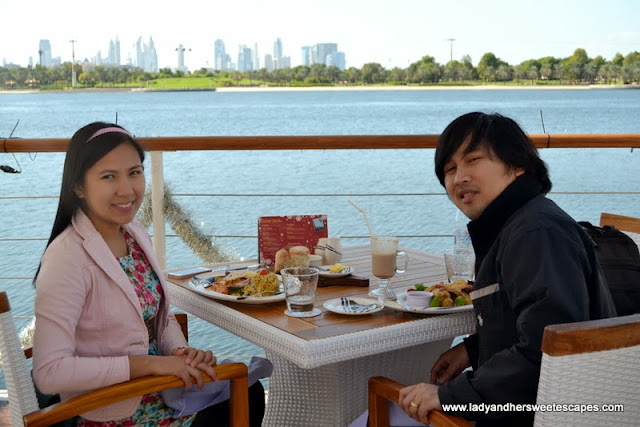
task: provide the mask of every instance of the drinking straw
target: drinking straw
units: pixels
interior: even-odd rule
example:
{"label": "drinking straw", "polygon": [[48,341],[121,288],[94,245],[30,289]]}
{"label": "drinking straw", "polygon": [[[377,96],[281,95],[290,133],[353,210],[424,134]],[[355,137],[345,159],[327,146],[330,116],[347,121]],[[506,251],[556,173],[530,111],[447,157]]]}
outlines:
{"label": "drinking straw", "polygon": [[359,211],[363,214],[365,221],[367,227],[371,238],[372,237],[374,236],[372,229],[369,222],[368,217],[365,211],[356,205],[353,201],[349,200],[347,201]]}

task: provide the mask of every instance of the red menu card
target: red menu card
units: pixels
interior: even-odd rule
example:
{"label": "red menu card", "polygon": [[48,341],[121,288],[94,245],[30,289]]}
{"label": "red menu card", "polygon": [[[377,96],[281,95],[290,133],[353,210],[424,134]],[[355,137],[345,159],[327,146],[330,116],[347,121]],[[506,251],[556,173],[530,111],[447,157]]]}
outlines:
{"label": "red menu card", "polygon": [[319,238],[328,237],[327,215],[297,215],[295,216],[274,216],[260,217],[258,223],[258,246],[259,262],[268,265],[272,265],[275,261],[275,255],[277,251],[286,246],[306,246],[312,254]]}

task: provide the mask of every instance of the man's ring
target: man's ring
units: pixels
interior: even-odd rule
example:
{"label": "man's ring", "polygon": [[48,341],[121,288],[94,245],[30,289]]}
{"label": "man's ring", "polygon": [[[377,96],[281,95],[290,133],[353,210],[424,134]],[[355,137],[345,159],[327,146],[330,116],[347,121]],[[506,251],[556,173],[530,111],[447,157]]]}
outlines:
{"label": "man's ring", "polygon": [[418,405],[412,401],[410,403],[411,406],[418,408],[420,406]]}

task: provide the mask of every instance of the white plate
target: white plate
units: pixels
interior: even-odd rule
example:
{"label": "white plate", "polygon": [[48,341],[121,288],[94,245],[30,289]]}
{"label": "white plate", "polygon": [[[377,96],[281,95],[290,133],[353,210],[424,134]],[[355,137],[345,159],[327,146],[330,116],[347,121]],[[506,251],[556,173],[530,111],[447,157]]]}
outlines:
{"label": "white plate", "polygon": [[326,301],[323,305],[326,309],[335,313],[349,315],[366,315],[381,311],[385,306],[378,301],[373,299],[354,297],[348,297],[353,301],[359,304],[366,305],[376,304],[375,308],[369,311],[363,312],[351,312],[345,311],[343,305],[342,307],[341,298],[337,298],[330,300]]}
{"label": "white plate", "polygon": [[[273,302],[284,301],[285,299],[285,293],[277,294],[279,295],[248,297],[239,301],[237,295],[228,295],[209,290],[203,287],[203,285],[192,283],[194,282],[189,281],[189,287],[195,292],[212,299],[219,300],[228,301],[246,304],[264,304]],[[280,288],[282,291],[282,284],[280,281]]]}
{"label": "white plate", "polygon": [[[422,309],[414,309],[408,310],[397,302],[395,301],[385,300],[385,306],[393,309],[399,311],[422,314],[448,314],[456,312],[461,312],[473,310],[473,305],[469,305],[448,307],[430,307]],[[406,292],[397,295],[398,298],[406,302]]]}
{"label": "white plate", "polygon": [[322,268],[326,269],[326,272],[321,269],[320,269],[319,274],[320,277],[331,278],[336,278],[345,277],[355,272],[355,269],[352,267],[347,267],[340,272],[338,273],[333,273],[329,271],[328,270],[333,266],[331,265],[325,265],[321,267]]}

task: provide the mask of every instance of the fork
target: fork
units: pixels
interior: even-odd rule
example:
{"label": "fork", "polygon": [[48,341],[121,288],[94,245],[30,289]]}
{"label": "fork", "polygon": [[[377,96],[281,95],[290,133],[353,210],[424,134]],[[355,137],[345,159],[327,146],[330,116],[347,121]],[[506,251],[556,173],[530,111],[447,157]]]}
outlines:
{"label": "fork", "polygon": [[343,308],[346,312],[353,312],[353,308],[351,306],[351,300],[345,297],[341,297],[341,304]]}
{"label": "fork", "polygon": [[244,296],[240,296],[235,299],[238,300],[242,300],[246,299],[250,297],[256,297],[268,294],[275,295],[283,294],[282,293],[282,291],[268,290],[264,290],[266,291],[259,292],[257,293]]}
{"label": "fork", "polygon": [[384,286],[383,289],[384,294],[385,298],[392,301],[396,301],[397,300],[397,296],[393,289],[388,286]]}

